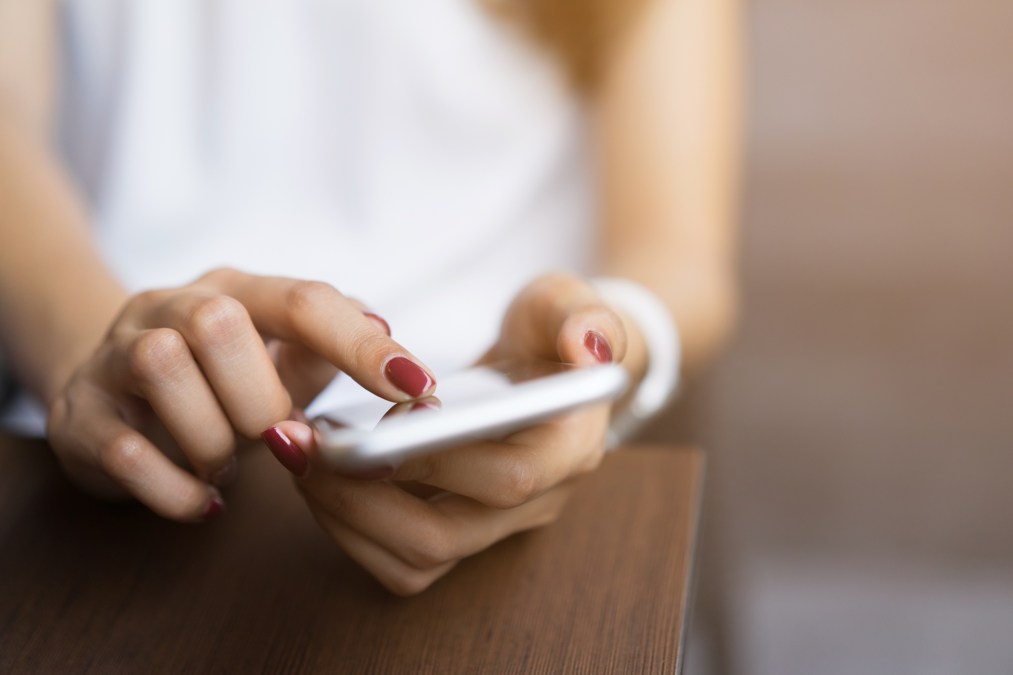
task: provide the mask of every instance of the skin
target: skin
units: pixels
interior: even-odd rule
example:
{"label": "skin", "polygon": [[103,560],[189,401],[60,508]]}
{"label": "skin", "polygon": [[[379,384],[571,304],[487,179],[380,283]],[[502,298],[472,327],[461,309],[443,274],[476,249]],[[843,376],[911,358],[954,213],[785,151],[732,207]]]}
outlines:
{"label": "skin", "polygon": [[[310,469],[295,481],[315,518],[336,542],[395,594],[417,594],[466,557],[515,532],[549,523],[557,517],[579,476],[600,464],[610,412],[607,406],[589,408],[519,432],[501,442],[479,443],[408,461],[386,479],[368,481],[339,476],[319,468],[313,431],[293,417],[339,369],[392,402],[410,398],[385,376],[384,364],[396,356],[419,362],[366,313],[367,306],[324,284],[306,280],[260,277],[216,269],[188,285],[129,296],[101,261],[92,241],[87,215],[73,185],[50,149],[55,81],[53,4],[0,0],[0,242],[0,346],[22,382],[50,407],[49,441],[70,477],[99,496],[132,496],[166,518],[193,522],[215,512],[220,487],[234,478],[236,452],[268,428],[277,428],[307,456]],[[689,371],[706,361],[726,335],[733,316],[733,232],[738,114],[737,6],[733,0],[655,0],[637,19],[589,102],[595,114],[601,172],[603,270],[647,285],[670,307],[679,324]],[[589,330],[599,334],[635,379],[647,367],[644,343],[634,324],[607,306],[582,279],[551,274],[533,281],[514,301],[488,357],[535,356],[591,366],[597,360],[584,344]]]}

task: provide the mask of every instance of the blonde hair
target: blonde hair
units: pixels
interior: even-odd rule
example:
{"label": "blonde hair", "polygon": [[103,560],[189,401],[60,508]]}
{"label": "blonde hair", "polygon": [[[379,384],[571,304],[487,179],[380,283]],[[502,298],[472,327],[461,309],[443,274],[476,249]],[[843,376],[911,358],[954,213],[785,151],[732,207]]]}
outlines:
{"label": "blonde hair", "polygon": [[563,64],[572,83],[582,92],[591,91],[600,79],[611,55],[622,38],[636,13],[646,4],[647,0],[483,0],[483,4],[496,14],[517,22],[539,42],[551,51]]}

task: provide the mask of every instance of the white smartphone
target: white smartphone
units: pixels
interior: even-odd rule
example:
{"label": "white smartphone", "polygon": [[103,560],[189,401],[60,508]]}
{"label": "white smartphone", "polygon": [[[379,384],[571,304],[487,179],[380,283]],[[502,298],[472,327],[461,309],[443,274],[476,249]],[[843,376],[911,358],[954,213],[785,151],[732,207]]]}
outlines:
{"label": "white smartphone", "polygon": [[396,464],[411,456],[432,452],[471,440],[503,438],[510,433],[585,405],[617,399],[626,390],[628,380],[625,370],[616,363],[580,368],[552,362],[514,361],[466,369],[441,379],[433,397],[396,405],[382,399],[323,412],[311,420],[319,435],[321,457],[334,468],[352,472],[369,471]]}

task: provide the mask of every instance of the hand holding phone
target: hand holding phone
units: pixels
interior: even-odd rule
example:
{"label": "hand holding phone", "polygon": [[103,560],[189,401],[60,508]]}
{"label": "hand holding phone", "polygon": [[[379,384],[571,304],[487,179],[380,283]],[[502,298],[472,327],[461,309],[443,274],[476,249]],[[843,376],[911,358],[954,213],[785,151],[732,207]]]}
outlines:
{"label": "hand holding phone", "polygon": [[556,362],[515,360],[479,366],[442,378],[435,396],[419,401],[394,405],[377,397],[373,402],[326,411],[314,418],[313,425],[318,435],[318,457],[333,469],[358,472],[396,466],[409,457],[433,452],[471,440],[492,440],[581,406],[615,399],[625,391],[628,378],[623,368],[615,364],[605,364],[582,369]]}
{"label": "hand holding phone", "polygon": [[[299,467],[297,483],[317,521],[342,548],[390,590],[403,596],[423,590],[464,558],[516,532],[548,524],[557,518],[574,486],[574,478],[597,467],[603,457],[615,380],[624,378],[627,337],[622,319],[608,308],[590,285],[573,277],[554,275],[537,280],[522,291],[507,312],[499,340],[479,363],[540,360],[574,364],[576,369],[505,387],[510,394],[489,394],[495,416],[524,406],[502,403],[501,395],[514,396],[529,385],[554,391],[555,383],[572,391],[589,393],[593,387],[589,380],[574,388],[569,378],[588,377],[605,386],[601,398],[593,397],[564,413],[539,405],[537,416],[530,409],[508,421],[500,419],[480,430],[470,429],[436,452],[409,450],[395,466],[374,467],[372,474],[352,478],[330,468],[347,459],[347,446],[337,443],[340,427],[319,433],[308,425],[290,420],[277,425],[278,438],[290,447],[271,447],[287,466]],[[397,430],[445,427],[452,414],[447,378],[441,378],[434,395],[447,399],[443,413],[397,409],[387,423]],[[288,452],[299,453],[300,463],[287,463],[281,456]],[[480,403],[477,395],[452,409]],[[378,426],[370,444],[386,435]],[[388,406],[382,403],[373,420],[381,418]],[[367,457],[366,445],[351,445]],[[448,442],[450,434],[441,433],[440,443]],[[456,428],[476,415],[452,423]],[[558,391],[549,396],[560,401]]]}

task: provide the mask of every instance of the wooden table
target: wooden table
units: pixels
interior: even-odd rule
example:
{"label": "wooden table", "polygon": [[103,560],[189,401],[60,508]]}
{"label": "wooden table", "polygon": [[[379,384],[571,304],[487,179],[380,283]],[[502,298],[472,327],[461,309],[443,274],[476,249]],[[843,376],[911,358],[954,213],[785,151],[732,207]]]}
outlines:
{"label": "wooden table", "polygon": [[610,456],[596,474],[585,479],[561,521],[539,531],[518,535],[464,562],[425,593],[405,600],[388,594],[323,535],[301,503],[286,473],[264,452],[244,459],[241,479],[229,494],[229,511],[217,522],[194,527],[162,521],[139,507],[100,503],[80,494],[66,483],[44,445],[0,437],[0,672],[119,672],[538,673],[583,672],[650,673],[680,669],[703,468],[701,452],[660,448],[629,449]]}

